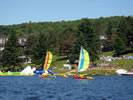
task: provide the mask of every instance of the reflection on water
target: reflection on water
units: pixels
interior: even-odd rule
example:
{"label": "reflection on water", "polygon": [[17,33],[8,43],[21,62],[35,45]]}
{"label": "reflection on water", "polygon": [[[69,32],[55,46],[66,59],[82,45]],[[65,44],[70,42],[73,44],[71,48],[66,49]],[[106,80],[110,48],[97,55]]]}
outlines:
{"label": "reflection on water", "polygon": [[132,100],[133,96],[133,77],[131,76],[93,76],[96,78],[93,80],[83,80],[73,79],[73,77],[71,75],[69,78],[65,78],[60,76],[58,76],[55,78],[50,77],[46,79],[40,78],[37,76],[30,77],[26,76],[0,76],[0,100]]}

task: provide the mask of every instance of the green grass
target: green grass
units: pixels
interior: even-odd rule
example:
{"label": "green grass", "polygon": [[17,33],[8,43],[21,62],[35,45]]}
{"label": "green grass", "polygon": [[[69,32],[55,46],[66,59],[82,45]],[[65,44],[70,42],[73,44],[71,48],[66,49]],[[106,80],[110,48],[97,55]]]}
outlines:
{"label": "green grass", "polygon": [[58,69],[63,68],[63,64],[65,64],[67,59],[68,59],[67,56],[59,56],[55,55],[54,57],[53,55],[53,60],[51,66],[49,67],[56,67]]}
{"label": "green grass", "polygon": [[[54,54],[52,63],[50,67],[51,69],[51,67],[55,67],[58,69],[53,72],[58,73],[64,73],[70,71],[68,69],[64,69],[66,68],[62,65],[65,64],[66,64],[66,60],[68,60],[68,57],[66,56],[59,56],[55,55]],[[117,65],[119,67],[124,69],[128,69],[130,65],[133,70],[133,60],[128,59],[124,59],[122,60],[116,60],[109,62],[102,62],[99,60],[95,62],[92,62],[97,64],[104,63],[110,63],[112,66]],[[83,73],[96,74],[104,74],[108,73],[108,71],[102,70],[90,70]],[[114,52],[104,52],[99,56],[103,55],[106,56],[113,56],[114,54]],[[128,56],[129,56],[133,55],[132,51],[131,53],[125,54],[123,55]],[[109,73],[114,75],[115,73],[115,71],[113,71],[109,72]]]}
{"label": "green grass", "polygon": [[93,63],[100,64],[102,63],[103,64],[112,64],[110,65],[115,66],[116,65],[122,69],[128,69],[130,65],[130,67],[133,69],[133,59],[119,59],[121,60],[116,60],[108,62],[102,62],[99,60]]}
{"label": "green grass", "polygon": [[124,69],[128,69],[130,65],[133,70],[133,58],[132,60],[130,59],[124,59],[122,60],[116,60],[109,62],[113,65],[119,65],[117,66]]}
{"label": "green grass", "polygon": [[[10,74],[16,75],[20,75],[20,72],[10,72]],[[5,72],[1,74],[5,75],[9,75],[9,73],[7,72]]]}
{"label": "green grass", "polygon": [[50,68],[55,67],[56,67],[56,70],[53,71],[56,73],[64,73],[70,71],[68,69],[64,69],[66,68],[62,65],[66,64],[66,60],[68,60],[68,57],[66,56],[59,56],[55,55],[54,54],[52,63],[50,67]]}
{"label": "green grass", "polygon": [[[116,65],[121,68],[126,69],[128,69],[130,65],[131,66],[133,70],[133,59],[119,59],[121,60],[116,60],[109,62],[102,62],[99,60],[95,62],[98,63],[110,63],[112,65]],[[108,56],[113,56],[114,54],[114,52],[104,52],[99,56],[104,55],[105,57]],[[129,53],[123,55],[125,56],[132,56],[133,54],[133,52]],[[123,56],[122,54],[121,56]]]}
{"label": "green grass", "polygon": [[[105,57],[108,56],[112,56],[116,53],[112,51],[113,52],[103,52],[99,55],[101,56],[104,55]],[[133,55],[133,51],[130,50],[130,53],[126,53],[122,55],[120,56],[124,56],[123,55],[126,56],[132,56]]]}
{"label": "green grass", "polygon": [[113,56],[114,54],[114,52],[103,52],[99,55],[101,56],[104,55],[105,57],[108,56]]}

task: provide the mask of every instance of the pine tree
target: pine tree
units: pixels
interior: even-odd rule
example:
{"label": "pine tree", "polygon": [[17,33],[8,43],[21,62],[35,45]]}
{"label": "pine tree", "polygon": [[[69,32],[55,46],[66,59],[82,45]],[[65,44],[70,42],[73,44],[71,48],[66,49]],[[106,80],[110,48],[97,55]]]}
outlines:
{"label": "pine tree", "polygon": [[31,35],[27,40],[25,43],[25,47],[24,54],[28,56],[32,55],[32,49],[34,42],[35,44],[36,39],[35,35]]}
{"label": "pine tree", "polygon": [[21,60],[20,60],[19,56],[23,55],[22,54],[21,50],[20,49],[20,45],[17,38],[15,31],[14,33],[12,33],[5,45],[5,48],[3,52],[3,58],[2,56],[3,60],[3,66],[5,66],[9,68],[11,67],[9,66],[15,66],[13,67],[20,65]]}
{"label": "pine tree", "polygon": [[31,58],[32,52],[32,48],[35,42],[36,42],[36,38],[35,35],[31,35],[27,40],[28,41],[26,41],[24,46],[25,46],[24,50],[24,54],[26,57],[27,62],[29,59],[27,58]]}
{"label": "pine tree", "polygon": [[32,63],[39,65],[42,65],[44,62],[47,50],[48,50],[47,39],[47,38],[44,34],[40,33],[36,42],[33,46],[32,51]]}
{"label": "pine tree", "polygon": [[112,40],[112,22],[110,20],[106,31],[107,38],[110,40]]}
{"label": "pine tree", "polygon": [[90,58],[93,62],[94,60],[98,59],[98,52],[100,45],[99,38],[99,34],[94,31],[92,24],[88,19],[85,19],[83,23],[82,22],[80,26],[79,24],[79,30],[82,34],[83,33],[84,38],[85,40],[85,44],[84,48],[89,52]]}
{"label": "pine tree", "polygon": [[85,45],[87,45],[84,38],[83,33],[80,33],[80,34],[76,39],[73,44],[71,49],[71,53],[69,57],[69,58],[72,64],[73,62],[74,64],[74,61],[79,59],[79,57],[81,46],[85,47]]}
{"label": "pine tree", "polygon": [[94,60],[98,59],[98,51],[100,46],[99,43],[99,36],[96,32],[95,34],[93,27],[92,29],[92,25],[88,19],[86,19],[79,25],[78,29],[80,30],[76,33],[78,33],[76,37],[76,39],[74,43],[73,42],[72,53],[70,57],[71,62],[72,61],[76,60],[79,56],[80,48],[81,46],[89,52],[90,58],[93,62]]}
{"label": "pine tree", "polygon": [[127,34],[126,29],[127,31],[127,25],[126,18],[125,18],[121,19],[121,20],[118,27],[117,32],[118,36],[123,40],[126,45],[127,45]]}
{"label": "pine tree", "polygon": [[124,41],[119,37],[117,38],[116,38],[113,44],[113,48],[114,48],[116,54],[119,55],[120,55],[125,51],[126,47]]}
{"label": "pine tree", "polygon": [[126,19],[127,25],[126,34],[127,32],[127,44],[128,46],[133,48],[133,17],[132,19],[129,15]]}
{"label": "pine tree", "polygon": [[123,18],[120,23],[118,28],[117,31],[118,36],[123,40],[126,45],[126,46],[131,47],[133,47],[133,18],[129,16],[124,18]]}

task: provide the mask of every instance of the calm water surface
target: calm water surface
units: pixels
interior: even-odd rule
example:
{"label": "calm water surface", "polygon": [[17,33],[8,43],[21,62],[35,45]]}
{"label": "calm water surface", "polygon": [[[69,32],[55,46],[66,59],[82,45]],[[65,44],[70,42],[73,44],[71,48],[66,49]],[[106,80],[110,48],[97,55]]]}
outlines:
{"label": "calm water surface", "polygon": [[77,80],[72,78],[72,76],[71,76],[68,78],[64,78],[60,76],[55,77],[57,78],[53,78],[43,79],[38,77],[40,76],[31,76],[33,77],[27,76],[0,76],[0,100],[133,100],[133,76],[93,76],[97,79],[93,80]]}

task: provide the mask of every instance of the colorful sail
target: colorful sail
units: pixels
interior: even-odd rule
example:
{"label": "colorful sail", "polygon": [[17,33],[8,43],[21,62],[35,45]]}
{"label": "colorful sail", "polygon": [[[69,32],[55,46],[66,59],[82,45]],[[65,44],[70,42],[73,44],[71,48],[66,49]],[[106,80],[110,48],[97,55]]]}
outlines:
{"label": "colorful sail", "polygon": [[47,72],[48,68],[49,68],[52,61],[52,56],[53,56],[51,52],[49,51],[47,51],[45,62],[44,67],[44,72]]}
{"label": "colorful sail", "polygon": [[78,72],[81,72],[87,70],[88,66],[90,62],[89,55],[87,51],[81,47],[80,56],[78,67]]}

